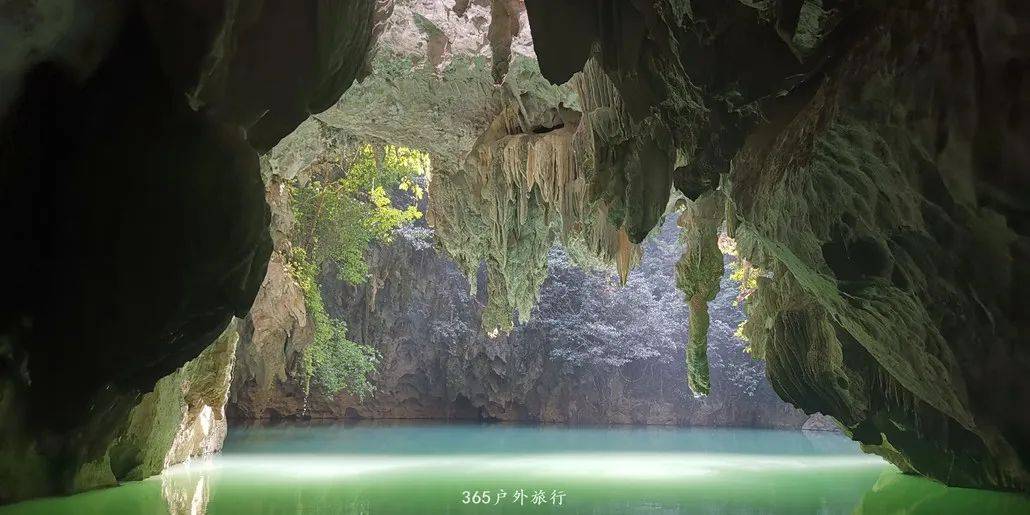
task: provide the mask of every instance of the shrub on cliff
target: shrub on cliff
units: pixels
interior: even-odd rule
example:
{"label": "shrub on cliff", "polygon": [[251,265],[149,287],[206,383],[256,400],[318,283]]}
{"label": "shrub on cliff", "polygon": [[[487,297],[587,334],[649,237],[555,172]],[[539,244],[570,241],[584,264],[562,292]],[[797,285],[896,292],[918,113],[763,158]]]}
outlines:
{"label": "shrub on cliff", "polygon": [[293,248],[290,257],[291,274],[304,291],[306,307],[314,327],[314,342],[305,349],[303,365],[305,373],[305,391],[309,392],[312,381],[327,395],[334,396],[342,390],[363,398],[374,391],[369,377],[375,372],[380,357],[372,347],[347,339],[345,322],[332,319],[325,310],[317,278],[325,265],[334,264],[340,279],[353,284],[364,283],[369,272],[364,254],[371,243],[391,241],[397,228],[420,217],[421,213],[415,205],[394,206],[388,192],[405,189],[416,202],[423,194],[417,179],[429,167],[425,153],[399,147],[374,148],[365,144],[345,161],[319,163],[320,175],[304,184],[291,186],[291,202],[296,222],[292,237]]}

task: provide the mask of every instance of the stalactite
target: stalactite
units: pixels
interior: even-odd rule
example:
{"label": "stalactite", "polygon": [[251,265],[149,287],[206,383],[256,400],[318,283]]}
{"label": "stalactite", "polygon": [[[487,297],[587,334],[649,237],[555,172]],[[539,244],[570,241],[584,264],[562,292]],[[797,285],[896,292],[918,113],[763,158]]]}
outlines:
{"label": "stalactite", "polygon": [[[492,57],[492,75],[495,83],[501,84],[509,70],[509,65],[512,55],[512,41],[521,31],[520,15],[522,10],[517,0],[491,0],[491,17],[488,34]],[[462,6],[456,5],[455,10],[463,12]]]}
{"label": "stalactite", "polygon": [[[546,272],[546,254],[555,242],[582,250],[606,263],[615,264],[622,282],[639,259],[640,249],[621,225],[613,224],[609,205],[595,199],[591,192],[596,175],[595,140],[616,129],[611,117],[597,110],[600,105],[607,104],[606,110],[618,109],[618,98],[600,98],[615,92],[609,87],[588,93],[589,83],[583,83],[579,91],[592,97],[583,103],[595,106],[595,111],[582,115],[561,105],[547,113],[531,112],[513,95],[480,138],[459,170],[436,173],[430,187],[429,218],[443,247],[469,275],[471,281],[482,261],[487,262],[488,302],[483,319],[484,329],[509,331],[512,327],[511,313],[517,311],[523,320],[529,315]],[[527,119],[545,119],[550,123],[527,132]]]}
{"label": "stalactite", "polygon": [[677,286],[684,292],[690,311],[690,333],[686,351],[688,382],[695,395],[707,395],[709,391],[709,366],[707,356],[707,344],[709,320],[708,304],[718,294],[720,282],[724,270],[722,254],[718,246],[718,234],[723,220],[724,200],[720,190],[704,194],[695,201],[688,201],[678,223],[683,229],[682,238],[687,247],[677,264]]}

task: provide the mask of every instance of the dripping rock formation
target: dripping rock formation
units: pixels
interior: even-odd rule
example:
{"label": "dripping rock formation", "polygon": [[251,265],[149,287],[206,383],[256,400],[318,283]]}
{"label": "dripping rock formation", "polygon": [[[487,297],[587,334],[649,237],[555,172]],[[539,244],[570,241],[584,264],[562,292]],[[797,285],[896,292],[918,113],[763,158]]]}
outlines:
{"label": "dripping rock formation", "polygon": [[[1022,490],[1030,489],[1030,384],[1024,378],[1030,364],[1030,314],[1020,298],[1030,284],[1027,270],[1030,185],[1030,106],[1027,75],[1030,59],[1028,12],[1023,2],[924,0],[894,4],[853,0],[741,2],[577,0],[561,3],[527,0],[527,11],[541,72],[557,84],[586,68],[598,65],[626,102],[636,146],[650,148],[657,167],[615,166],[621,188],[595,189],[609,206],[632,204],[638,215],[626,219],[629,235],[637,241],[666,198],[626,197],[660,183],[672,183],[678,192],[694,200],[717,188],[726,195],[744,256],[768,272],[750,306],[748,330],[755,351],[767,360],[770,380],[780,396],[807,411],[832,414],[855,440],[904,469],[954,485]],[[595,156],[618,151],[622,144],[595,139]]]}

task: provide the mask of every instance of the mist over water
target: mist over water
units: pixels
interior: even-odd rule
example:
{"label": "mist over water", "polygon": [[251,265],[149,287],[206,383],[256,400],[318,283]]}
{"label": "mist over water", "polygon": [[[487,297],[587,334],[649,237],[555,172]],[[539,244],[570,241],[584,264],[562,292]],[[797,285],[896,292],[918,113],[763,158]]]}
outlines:
{"label": "mist over water", "polygon": [[907,510],[912,513],[1029,512],[1030,500],[1015,495],[944,487],[924,479],[905,476],[877,457],[861,453],[855,443],[838,434],[789,431],[647,427],[576,428],[557,426],[450,424],[379,424],[341,425],[306,424],[239,427],[230,431],[223,454],[170,468],[158,477],[116,488],[60,498],[31,501],[2,508],[1,514],[202,513],[540,513],[887,513]]}

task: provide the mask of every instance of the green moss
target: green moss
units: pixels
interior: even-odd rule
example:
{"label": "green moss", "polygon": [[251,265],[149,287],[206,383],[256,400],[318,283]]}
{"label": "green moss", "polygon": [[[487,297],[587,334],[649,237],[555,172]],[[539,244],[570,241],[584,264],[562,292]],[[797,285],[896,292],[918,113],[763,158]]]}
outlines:
{"label": "green moss", "polygon": [[313,384],[330,397],[342,391],[361,397],[371,395],[374,389],[371,380],[380,358],[374,348],[349,340],[345,322],[331,318],[325,308],[317,278],[324,265],[333,264],[340,279],[353,284],[364,283],[369,272],[364,253],[372,242],[391,242],[395,228],[422,216],[416,205],[394,206],[386,192],[398,190],[409,192],[413,201],[418,201],[424,194],[417,178],[429,168],[428,158],[424,153],[401,147],[389,146],[379,148],[364,144],[353,154],[329,152],[314,167],[315,177],[305,184],[291,186],[291,204],[296,220],[288,266],[291,275],[304,292],[305,306],[314,329],[314,341],[303,352],[304,388],[307,395]]}
{"label": "green moss", "polygon": [[707,353],[708,344],[707,340],[710,321],[707,304],[703,302],[690,302],[689,339],[685,354],[689,387],[697,395],[706,395],[710,393],[710,368]]}
{"label": "green moss", "polygon": [[517,312],[521,321],[527,320],[537,299],[540,287],[547,276],[547,254],[558,241],[576,242],[577,250],[605,256],[610,263],[620,244],[602,216],[595,218],[597,207],[586,200],[585,180],[568,181],[584,174],[568,152],[576,135],[571,126],[543,134],[507,134],[506,114],[502,113],[471,154],[463,170],[436,170],[430,188],[430,219],[442,248],[468,276],[473,292],[480,263],[486,263],[488,300],[482,316],[483,329],[489,333],[510,331],[514,325],[513,315]]}

